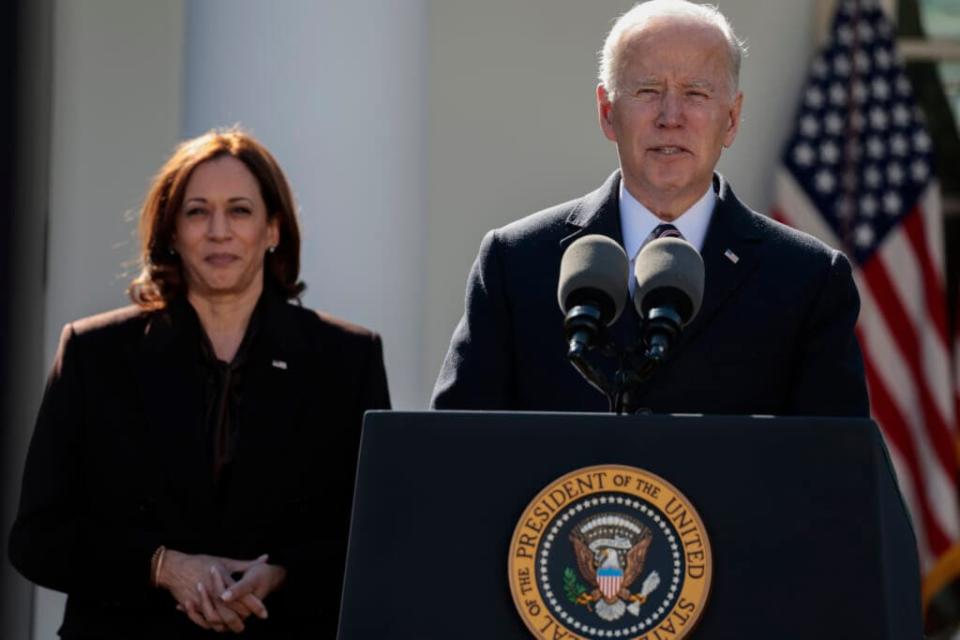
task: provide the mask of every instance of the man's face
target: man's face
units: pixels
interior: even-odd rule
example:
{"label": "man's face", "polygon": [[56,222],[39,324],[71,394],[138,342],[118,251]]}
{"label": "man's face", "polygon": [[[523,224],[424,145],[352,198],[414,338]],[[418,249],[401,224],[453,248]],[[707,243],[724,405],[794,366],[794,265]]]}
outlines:
{"label": "man's face", "polygon": [[730,75],[730,57],[727,43],[720,31],[709,25],[677,17],[664,17],[651,20],[626,35],[622,47],[617,75],[617,91],[612,103],[602,84],[596,91],[601,126],[606,136],[617,144],[624,184],[632,195],[666,221],[677,217],[698,200],[710,186],[714,169],[723,147],[732,144],[737,132],[742,95],[733,91]]}

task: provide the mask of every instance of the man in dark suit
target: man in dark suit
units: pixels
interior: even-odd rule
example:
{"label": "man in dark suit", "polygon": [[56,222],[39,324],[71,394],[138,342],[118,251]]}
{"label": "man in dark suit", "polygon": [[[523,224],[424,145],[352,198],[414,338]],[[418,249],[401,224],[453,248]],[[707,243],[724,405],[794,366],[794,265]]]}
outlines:
{"label": "man in dark suit", "polygon": [[[723,148],[731,145],[737,133],[743,95],[736,87],[743,47],[723,15],[711,8],[687,2],[655,0],[637,5],[617,21],[604,44],[597,97],[600,125],[607,138],[616,143],[621,167],[596,191],[487,233],[470,275],[464,315],[456,329],[433,393],[434,409],[470,409],[606,411],[606,399],[584,381],[566,360],[562,313],[555,299],[561,255],[571,242],[587,234],[603,234],[619,242],[632,260],[658,224],[671,223],[702,255],[705,265],[705,293],[701,310],[661,366],[639,389],[637,401],[654,412],[697,412],[721,414],[868,415],[868,406],[861,355],[853,330],[860,305],[847,258],[817,240],[779,224],[743,206],[715,168]],[[611,331],[621,346],[637,340],[639,318],[630,304]]]}

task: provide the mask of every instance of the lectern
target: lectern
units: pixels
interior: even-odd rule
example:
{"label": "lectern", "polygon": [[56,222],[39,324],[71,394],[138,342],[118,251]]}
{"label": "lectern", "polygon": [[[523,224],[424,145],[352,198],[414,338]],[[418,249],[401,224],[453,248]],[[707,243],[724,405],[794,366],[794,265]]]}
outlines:
{"label": "lectern", "polygon": [[[641,469],[667,481],[694,505],[709,538],[713,573],[702,614],[688,637],[698,639],[896,639],[921,638],[920,576],[914,535],[880,433],[873,422],[863,419],[672,415],[626,416],[554,413],[429,412],[371,412],[364,422],[339,629],[340,640],[379,638],[527,639],[532,636],[511,595],[510,557],[519,521],[545,487],[575,470],[606,464]],[[664,640],[674,636],[658,627],[655,613],[624,613],[616,622],[601,620],[578,636],[557,633],[555,637],[643,637]],[[557,578],[547,591],[569,609],[590,610],[588,572],[567,570],[562,588]],[[646,600],[669,596],[669,576],[660,571],[661,584]],[[567,548],[579,531],[556,538],[554,549]],[[621,623],[643,632],[605,632]],[[531,552],[544,553],[545,530]],[[616,566],[615,552],[603,557]],[[642,627],[645,615],[655,621]]]}

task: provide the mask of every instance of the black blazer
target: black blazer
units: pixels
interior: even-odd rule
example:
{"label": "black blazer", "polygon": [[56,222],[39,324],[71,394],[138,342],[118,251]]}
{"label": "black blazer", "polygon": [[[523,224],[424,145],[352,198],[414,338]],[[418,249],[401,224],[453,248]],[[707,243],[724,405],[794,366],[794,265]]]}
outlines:
{"label": "black blazer", "polygon": [[[705,264],[705,293],[701,309],[659,370],[643,385],[639,401],[654,412],[690,412],[718,414],[868,415],[868,405],[861,354],[854,332],[860,302],[846,257],[815,239],[752,211],[739,202],[724,179],[716,174],[713,182],[718,199],[701,253]],[[457,326],[435,387],[431,406],[440,409],[607,411],[606,399],[584,381],[566,359],[562,315],[556,297],[560,260],[569,243],[586,234],[603,234],[623,245],[618,200],[620,176],[617,171],[596,191],[487,233],[468,279],[465,314]],[[632,343],[638,335],[638,317],[630,303],[611,331],[620,344]]]}
{"label": "black blazer", "polygon": [[361,420],[365,410],[390,408],[380,337],[362,328],[291,304],[267,289],[258,328],[246,364],[238,439],[227,487],[216,495],[205,442],[198,346],[177,306],[153,314],[129,307],[66,325],[29,448],[18,515],[9,541],[12,564],[33,582],[69,594],[61,635],[66,638],[158,638],[223,637],[193,626],[166,591],[149,587],[149,568],[152,551],[160,544],[182,551],[246,559],[265,553],[288,570],[287,582],[267,599],[268,621],[249,620],[244,637],[271,638],[332,637],[336,626]]}

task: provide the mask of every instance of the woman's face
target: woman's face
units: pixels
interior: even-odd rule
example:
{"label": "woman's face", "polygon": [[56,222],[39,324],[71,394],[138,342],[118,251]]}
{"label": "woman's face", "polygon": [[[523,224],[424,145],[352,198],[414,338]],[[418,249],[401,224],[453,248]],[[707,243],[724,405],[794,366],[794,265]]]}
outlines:
{"label": "woman's face", "polygon": [[280,242],[277,217],[269,218],[256,178],[241,161],[231,156],[222,156],[196,166],[188,182],[182,206],[176,217],[174,248],[181,258],[188,294],[207,298],[230,297],[246,295],[258,296],[263,287],[263,266],[266,251]]}

